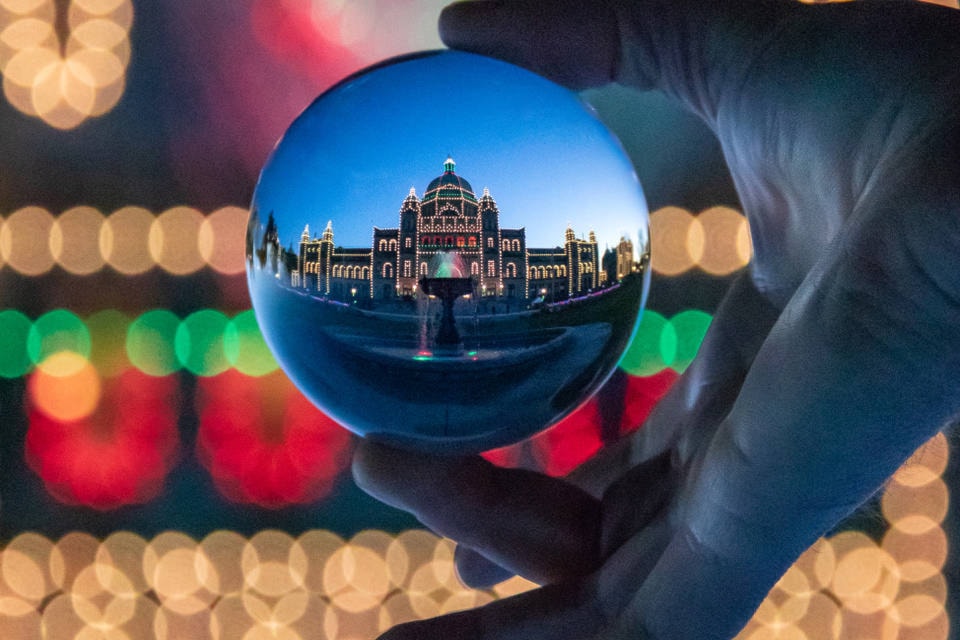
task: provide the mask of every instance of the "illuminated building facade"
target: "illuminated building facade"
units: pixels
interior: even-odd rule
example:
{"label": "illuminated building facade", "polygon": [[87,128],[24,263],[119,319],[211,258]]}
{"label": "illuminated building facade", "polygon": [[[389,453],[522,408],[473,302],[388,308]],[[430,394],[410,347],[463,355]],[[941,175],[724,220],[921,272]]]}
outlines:
{"label": "illuminated building facade", "polygon": [[333,224],[329,221],[321,236],[311,238],[308,226],[301,235],[296,266],[291,275],[291,284],[341,300],[366,298],[381,301],[414,295],[420,277],[431,275],[431,262],[438,254],[455,254],[461,272],[450,275],[473,278],[478,292],[483,296],[519,300],[542,297],[559,300],[584,293],[600,285],[599,253],[595,233],[591,231],[587,240],[577,238],[572,229],[567,227],[563,245],[552,248],[527,248],[525,228],[501,228],[499,209],[488,188],[477,198],[470,183],[455,172],[455,162],[449,157],[444,164],[444,173],[430,182],[421,199],[412,188],[400,207],[398,227],[392,228],[374,228],[371,248],[343,248],[335,245]]}
{"label": "illuminated building facade", "polygon": [[616,276],[618,280],[635,271],[635,265],[633,247],[632,241],[627,236],[622,236],[616,250]]}

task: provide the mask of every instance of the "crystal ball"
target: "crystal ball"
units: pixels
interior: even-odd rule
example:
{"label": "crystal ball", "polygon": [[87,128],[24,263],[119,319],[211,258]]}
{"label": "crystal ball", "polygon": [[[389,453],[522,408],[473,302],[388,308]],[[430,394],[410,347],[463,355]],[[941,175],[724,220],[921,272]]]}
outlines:
{"label": "crystal ball", "polygon": [[631,164],[618,142],[577,94],[518,67],[472,54],[445,51],[417,54],[384,62],[351,76],[322,94],[288,127],[263,168],[252,201],[246,249],[248,283],[260,330],[283,370],[316,406],[355,433],[395,446],[434,453],[469,454],[516,443],[554,423],[586,401],[614,370],[636,327],[649,285],[649,238],[647,205]]}

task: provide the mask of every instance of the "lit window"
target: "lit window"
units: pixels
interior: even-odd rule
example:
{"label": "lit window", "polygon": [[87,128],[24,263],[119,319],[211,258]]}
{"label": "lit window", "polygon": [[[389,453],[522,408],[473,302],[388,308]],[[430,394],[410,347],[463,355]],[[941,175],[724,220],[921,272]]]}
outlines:
{"label": "lit window", "polygon": [[411,268],[412,268],[410,260],[405,260],[404,262],[403,269],[404,277],[411,277]]}
{"label": "lit window", "polygon": [[489,260],[487,264],[487,275],[490,277],[496,277],[496,268],[494,260]]}
{"label": "lit window", "polygon": [[488,237],[487,242],[487,247],[490,248],[494,248],[494,238],[492,237]]}
{"label": "lit window", "polygon": [[408,237],[405,240],[405,248],[408,249],[412,248],[412,238]]}

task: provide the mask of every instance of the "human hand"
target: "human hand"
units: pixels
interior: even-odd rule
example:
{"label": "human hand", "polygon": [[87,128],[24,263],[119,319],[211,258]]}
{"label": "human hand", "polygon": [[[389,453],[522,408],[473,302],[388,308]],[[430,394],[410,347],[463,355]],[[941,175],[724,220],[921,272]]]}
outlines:
{"label": "human hand", "polygon": [[354,469],[361,485],[391,504],[411,510],[427,525],[475,550],[462,554],[467,574],[479,555],[548,586],[471,612],[397,628],[385,638],[654,638],[727,638],[734,635],[782,572],[812,542],[875,491],[905,458],[960,410],[960,390],[949,382],[960,363],[960,277],[955,267],[960,248],[960,81],[956,67],[958,14],[948,9],[900,3],[805,6],[784,1],[696,3],[661,0],[593,3],[521,0],[459,3],[445,11],[441,28],[449,45],[507,59],[577,88],[613,81],[664,91],[703,117],[720,141],[753,233],[754,263],[717,313],[698,358],[634,438],[602,454],[578,480],[600,498],[560,481],[470,461],[400,454],[370,443],[360,448]]}

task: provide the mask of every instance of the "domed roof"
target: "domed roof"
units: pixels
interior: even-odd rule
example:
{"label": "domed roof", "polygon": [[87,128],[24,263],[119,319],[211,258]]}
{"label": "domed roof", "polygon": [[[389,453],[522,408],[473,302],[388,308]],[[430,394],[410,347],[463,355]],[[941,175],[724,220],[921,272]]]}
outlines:
{"label": "domed roof", "polygon": [[449,156],[444,164],[444,173],[430,182],[424,194],[422,202],[427,202],[435,199],[460,198],[476,203],[477,199],[469,182],[455,173],[455,161]]}

